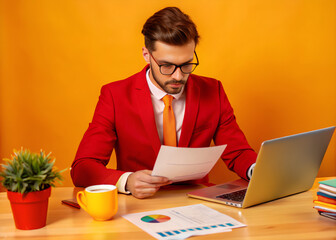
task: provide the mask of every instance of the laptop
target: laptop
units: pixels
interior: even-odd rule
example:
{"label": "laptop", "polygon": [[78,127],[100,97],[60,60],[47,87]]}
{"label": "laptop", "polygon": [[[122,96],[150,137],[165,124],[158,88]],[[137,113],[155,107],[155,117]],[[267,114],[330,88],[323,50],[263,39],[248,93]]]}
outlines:
{"label": "laptop", "polygon": [[331,127],[303,133],[275,139],[263,142],[259,151],[251,180],[248,182],[242,179],[192,191],[187,194],[190,197],[211,201],[241,208],[245,208],[294,194],[309,190],[312,186],[316,177],[335,128]]}

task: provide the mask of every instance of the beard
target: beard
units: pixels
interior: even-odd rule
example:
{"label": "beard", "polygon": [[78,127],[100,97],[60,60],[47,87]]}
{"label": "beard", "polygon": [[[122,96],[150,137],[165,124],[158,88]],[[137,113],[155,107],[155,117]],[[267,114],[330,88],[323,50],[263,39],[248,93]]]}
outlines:
{"label": "beard", "polygon": [[[184,85],[186,84],[187,80],[179,80],[179,81],[174,79],[166,81],[167,82],[160,81],[159,79],[153,70],[151,63],[150,65],[150,70],[152,73],[153,78],[155,81],[161,88],[163,90],[167,93],[170,94],[176,94],[180,93],[183,88]],[[169,84],[181,84],[181,86],[179,87],[170,87]]]}

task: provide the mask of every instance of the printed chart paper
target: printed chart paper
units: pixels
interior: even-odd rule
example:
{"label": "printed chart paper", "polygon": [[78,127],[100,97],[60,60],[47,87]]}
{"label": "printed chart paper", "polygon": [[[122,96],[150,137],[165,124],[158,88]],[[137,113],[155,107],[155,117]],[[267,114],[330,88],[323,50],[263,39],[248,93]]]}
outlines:
{"label": "printed chart paper", "polygon": [[198,148],[190,148],[174,147],[162,145],[158,154],[152,174],[154,176],[162,176],[166,177],[175,182],[191,180],[200,179],[207,175],[213,167],[224,151],[227,145],[214,146],[210,147]]}
{"label": "printed chart paper", "polygon": [[194,235],[205,235],[215,233],[226,232],[230,231],[234,228],[245,227],[245,225],[228,216],[201,204],[172,208],[125,215],[123,217],[137,226],[151,235],[156,239],[163,240],[184,239]]}

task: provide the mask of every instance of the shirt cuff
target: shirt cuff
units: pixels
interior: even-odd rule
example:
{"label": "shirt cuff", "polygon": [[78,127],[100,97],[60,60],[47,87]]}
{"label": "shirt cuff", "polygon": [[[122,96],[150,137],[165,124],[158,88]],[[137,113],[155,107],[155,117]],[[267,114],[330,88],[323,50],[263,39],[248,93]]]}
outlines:
{"label": "shirt cuff", "polygon": [[130,191],[126,191],[125,187],[126,187],[127,180],[130,174],[134,173],[132,172],[127,172],[123,174],[122,174],[116,184],[116,186],[118,190],[119,193],[130,194]]}
{"label": "shirt cuff", "polygon": [[254,168],[256,164],[257,163],[253,163],[249,168],[247,172],[247,176],[249,180],[251,179]]}

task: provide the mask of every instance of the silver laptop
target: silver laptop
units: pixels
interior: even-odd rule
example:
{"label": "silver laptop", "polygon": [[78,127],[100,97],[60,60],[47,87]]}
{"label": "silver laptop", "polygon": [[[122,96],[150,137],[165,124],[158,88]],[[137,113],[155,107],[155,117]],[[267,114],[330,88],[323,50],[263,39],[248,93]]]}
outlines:
{"label": "silver laptop", "polygon": [[186,194],[190,197],[216,202],[242,208],[245,208],[301,192],[309,190],[312,186],[319,170],[323,158],[335,129],[335,126],[323,129],[289,136],[263,142],[261,146],[251,180],[248,182],[242,179],[210,187],[195,190]]}

